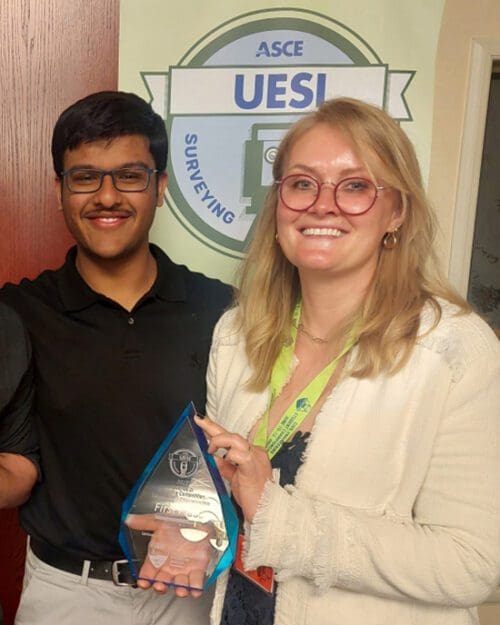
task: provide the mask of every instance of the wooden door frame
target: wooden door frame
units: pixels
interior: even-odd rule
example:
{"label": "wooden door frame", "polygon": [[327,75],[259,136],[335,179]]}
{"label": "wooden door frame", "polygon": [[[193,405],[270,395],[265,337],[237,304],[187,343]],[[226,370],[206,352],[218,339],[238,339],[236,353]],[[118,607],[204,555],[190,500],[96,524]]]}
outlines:
{"label": "wooden door frame", "polygon": [[488,103],[493,62],[500,59],[500,38],[474,38],[472,41],[465,115],[460,153],[458,181],[456,194],[450,258],[448,269],[449,279],[463,297],[467,296],[469,282],[477,204]]}

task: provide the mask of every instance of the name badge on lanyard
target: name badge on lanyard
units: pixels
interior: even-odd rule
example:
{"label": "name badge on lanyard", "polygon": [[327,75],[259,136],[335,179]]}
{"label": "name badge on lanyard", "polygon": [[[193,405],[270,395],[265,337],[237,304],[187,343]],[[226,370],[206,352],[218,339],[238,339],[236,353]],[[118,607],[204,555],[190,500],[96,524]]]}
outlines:
{"label": "name badge on lanyard", "polygon": [[[268,436],[268,424],[269,414],[272,404],[283,388],[289,378],[294,352],[301,307],[299,302],[296,306],[292,317],[291,340],[284,345],[273,367],[270,383],[270,399],[268,407],[261,421],[254,437],[253,444],[264,447],[270,459],[274,457],[284,443],[302,423],[305,418],[322,394],[342,357],[347,354],[356,342],[357,338],[357,323],[353,325],[344,345],[340,352],[307,386],[292,403],[285,412],[270,434]],[[264,566],[259,567],[255,570],[244,570],[242,555],[244,540],[244,535],[240,533],[238,537],[236,557],[232,568],[270,595],[274,593],[274,572],[272,567]]]}
{"label": "name badge on lanyard", "polygon": [[244,535],[240,533],[238,536],[237,551],[235,560],[233,564],[233,569],[243,576],[269,595],[272,595],[274,591],[274,572],[272,567],[265,566],[261,566],[254,570],[248,570],[244,569],[242,558],[244,539]]}

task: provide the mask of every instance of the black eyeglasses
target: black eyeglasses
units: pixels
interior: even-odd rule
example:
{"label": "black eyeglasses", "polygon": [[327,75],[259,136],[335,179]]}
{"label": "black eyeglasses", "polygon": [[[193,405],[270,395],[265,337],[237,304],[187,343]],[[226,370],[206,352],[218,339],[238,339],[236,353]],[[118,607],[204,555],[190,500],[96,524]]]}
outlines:
{"label": "black eyeglasses", "polygon": [[61,175],[69,191],[73,193],[96,193],[102,186],[104,176],[110,175],[112,180],[113,185],[117,191],[124,192],[141,192],[146,190],[149,186],[152,174],[158,172],[158,170],[149,168],[142,166],[133,166],[108,170],[103,170],[77,167],[61,172]]}
{"label": "black eyeglasses", "polygon": [[304,211],[310,208],[317,200],[323,186],[328,185],[333,186],[333,196],[336,206],[344,213],[352,215],[361,215],[371,209],[378,196],[378,192],[390,187],[377,186],[369,179],[354,177],[350,177],[342,179],[336,183],[329,181],[322,182],[311,176],[304,174],[292,174],[280,180],[275,181],[279,186],[280,197],[284,205],[293,211]]}

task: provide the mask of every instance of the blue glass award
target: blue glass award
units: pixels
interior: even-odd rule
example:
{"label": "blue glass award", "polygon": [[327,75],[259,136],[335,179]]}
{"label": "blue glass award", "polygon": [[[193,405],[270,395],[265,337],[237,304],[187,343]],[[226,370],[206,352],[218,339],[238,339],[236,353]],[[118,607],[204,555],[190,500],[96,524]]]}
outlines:
{"label": "blue glass award", "polygon": [[237,515],[212,455],[208,453],[205,435],[194,421],[195,407],[192,401],[185,409],[131,491],[123,504],[119,540],[135,578],[193,590],[206,590],[233,561],[236,553],[238,526]]}

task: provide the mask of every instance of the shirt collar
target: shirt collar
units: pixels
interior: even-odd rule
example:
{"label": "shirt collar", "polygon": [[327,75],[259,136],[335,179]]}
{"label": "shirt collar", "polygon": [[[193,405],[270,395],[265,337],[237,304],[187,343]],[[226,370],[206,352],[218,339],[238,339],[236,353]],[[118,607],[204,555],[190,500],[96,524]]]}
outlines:
{"label": "shirt collar", "polygon": [[[85,309],[100,301],[105,300],[110,301],[106,297],[92,290],[83,279],[79,273],[75,265],[77,250],[75,245],[67,252],[66,261],[59,273],[58,286],[64,309],[68,312]],[[150,291],[142,298],[155,297],[167,301],[186,301],[186,285],[183,271],[156,245],[150,243],[150,250],[157,263],[157,277]]]}

